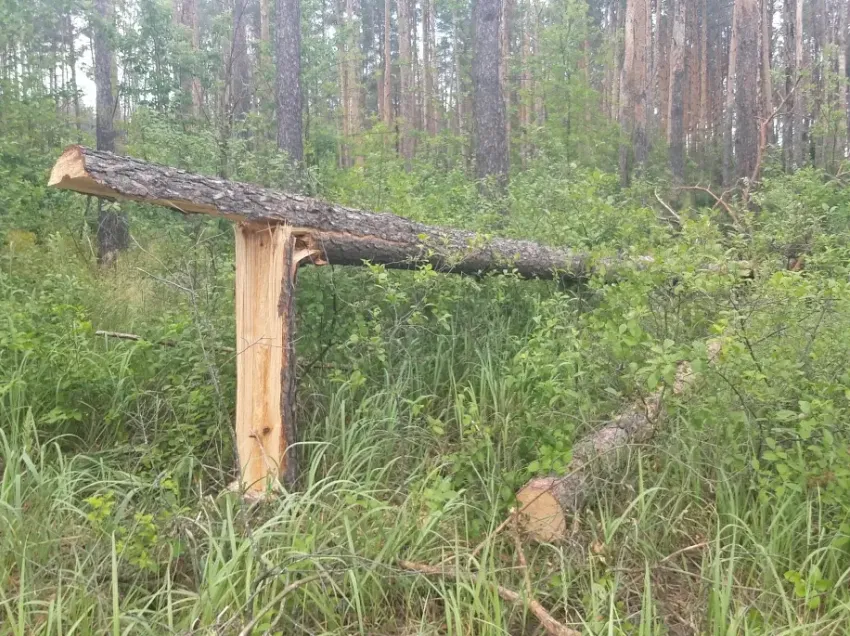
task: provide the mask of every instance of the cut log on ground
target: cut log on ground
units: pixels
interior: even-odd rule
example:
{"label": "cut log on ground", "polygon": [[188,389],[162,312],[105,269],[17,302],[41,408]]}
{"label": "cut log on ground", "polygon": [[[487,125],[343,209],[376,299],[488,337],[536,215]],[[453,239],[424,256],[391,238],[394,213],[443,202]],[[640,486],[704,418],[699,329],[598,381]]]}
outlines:
{"label": "cut log on ground", "polygon": [[[566,539],[568,532],[568,522],[596,493],[601,476],[610,477],[624,461],[631,445],[645,442],[653,437],[664,414],[663,403],[665,390],[663,387],[643,400],[635,402],[604,426],[575,444],[571,462],[566,475],[533,478],[517,493],[519,523],[525,533],[539,542],[554,542]],[[677,369],[676,380],[672,389],[673,395],[682,395],[693,383],[694,376],[689,364],[681,363]],[[708,348],[710,361],[719,354],[719,342],[711,342]]]}
{"label": "cut log on ground", "polygon": [[50,176],[49,185],[103,198],[133,200],[162,206],[185,213],[198,213],[225,217],[240,222],[290,225],[300,248],[316,251],[311,262],[359,265],[366,261],[394,268],[410,269],[429,263],[439,271],[470,274],[489,271],[514,270],[523,277],[582,279],[596,271],[612,272],[618,268],[639,268],[653,261],[649,256],[632,259],[591,261],[587,255],[560,248],[549,247],[525,240],[488,238],[474,232],[426,225],[389,213],[375,213],[346,207],[307,197],[279,192],[252,185],[192,174],[185,171],[79,146],[69,146],[57,161]]}

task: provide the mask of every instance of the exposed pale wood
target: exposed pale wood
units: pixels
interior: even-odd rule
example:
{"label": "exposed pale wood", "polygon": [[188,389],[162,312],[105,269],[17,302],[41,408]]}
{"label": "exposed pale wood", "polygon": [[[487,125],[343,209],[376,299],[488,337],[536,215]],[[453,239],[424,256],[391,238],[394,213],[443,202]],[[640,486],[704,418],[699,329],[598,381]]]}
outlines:
{"label": "exposed pale wood", "polygon": [[260,494],[275,489],[279,476],[290,485],[295,477],[295,458],[288,450],[295,440],[294,413],[294,280],[297,264],[295,257],[295,241],[291,227],[280,224],[239,224],[236,230],[236,294],[237,370],[236,429],[241,487],[248,494]]}

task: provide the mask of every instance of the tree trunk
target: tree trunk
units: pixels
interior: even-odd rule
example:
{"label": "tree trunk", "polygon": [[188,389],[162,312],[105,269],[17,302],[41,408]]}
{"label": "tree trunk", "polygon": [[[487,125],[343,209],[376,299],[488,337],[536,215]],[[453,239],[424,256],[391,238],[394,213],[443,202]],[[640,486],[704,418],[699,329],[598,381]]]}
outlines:
{"label": "tree trunk", "polygon": [[300,0],[277,0],[276,9],[276,40],[277,62],[276,75],[277,137],[278,147],[287,154],[290,160],[299,166],[303,160],[302,104],[301,83],[300,28]]}
{"label": "tree trunk", "polygon": [[530,3],[526,2],[524,9],[520,67],[520,85],[518,111],[518,116],[521,138],[520,156],[523,168],[527,168],[531,153],[531,144],[529,138],[531,123],[531,113],[533,106],[533,99],[532,76],[530,68],[531,60],[531,31],[532,9]]}
{"label": "tree trunk", "polygon": [[[761,0],[762,9],[761,22],[761,66],[760,70],[761,76],[762,106],[762,122],[771,117],[773,110],[773,91],[771,69],[772,28],[771,30],[772,15],[771,6],[772,0]],[[772,136],[768,134],[767,140],[769,144]]]}
{"label": "tree trunk", "polygon": [[[736,178],[750,178],[755,171],[760,141],[759,120],[760,110],[757,90],[751,86],[747,88],[739,87],[735,93],[736,110],[735,131]],[[737,38],[737,60],[736,65],[742,69],[750,69],[754,75],[759,66],[759,11],[758,0],[735,0]]]}
{"label": "tree trunk", "polygon": [[72,94],[72,100],[73,104],[75,125],[78,135],[82,132],[82,124],[79,94],[76,75],[76,65],[77,61],[76,52],[76,38],[71,13],[65,14],[66,44],[68,52],[68,62],[70,73],[70,87]]}
{"label": "tree trunk", "polygon": [[671,171],[676,182],[683,183],[685,171],[684,142],[684,94],[685,90],[684,67],[684,57],[686,13],[686,0],[675,0],[674,8],[670,54],[670,77],[668,103],[669,108],[668,119],[668,140]]}
{"label": "tree trunk", "polygon": [[698,128],[699,132],[698,139],[701,146],[701,153],[700,162],[703,174],[707,172],[706,167],[709,142],[709,110],[708,103],[709,99],[708,86],[708,5],[707,0],[702,0],[699,31],[700,35],[700,71],[699,109]]}
{"label": "tree trunk", "polygon": [[671,18],[666,13],[659,17],[659,23],[658,38],[660,42],[658,46],[659,52],[659,59],[657,66],[658,115],[659,119],[658,129],[663,138],[669,141],[670,132],[669,127],[670,95],[670,67],[672,49]]}
{"label": "tree trunk", "polygon": [[380,88],[381,120],[389,130],[392,123],[392,99],[391,95],[392,77],[392,69],[391,20],[392,0],[384,0],[383,50],[383,71]]}
{"label": "tree trunk", "polygon": [[847,145],[847,93],[848,89],[847,82],[847,15],[848,9],[847,2],[841,1],[838,6],[838,21],[837,48],[836,52],[838,68],[838,111],[841,115],[838,125],[835,154],[838,155],[834,158],[839,162],[843,160]]}
{"label": "tree trunk", "polygon": [[500,0],[476,0],[473,12],[474,44],[473,65],[473,101],[475,132],[475,155],[476,177],[483,182],[487,180],[494,185],[493,189],[485,182],[484,195],[496,195],[503,192],[508,182],[509,161],[505,122],[505,103],[500,87],[500,39],[499,34]]}
{"label": "tree trunk", "polygon": [[433,0],[422,0],[423,24],[423,64],[424,88],[423,93],[425,129],[429,136],[435,136],[438,131],[439,114],[437,110],[436,79],[436,68],[435,61],[436,49],[435,10]]}
{"label": "tree trunk", "polygon": [[621,126],[628,139],[620,147],[620,170],[621,182],[624,186],[628,184],[631,176],[631,167],[629,163],[629,152],[633,152],[634,162],[639,171],[643,167],[648,157],[647,118],[646,100],[647,86],[647,0],[627,0],[625,23],[624,58],[621,85]]}
{"label": "tree trunk", "polygon": [[737,45],[738,29],[737,24],[739,13],[738,8],[740,0],[734,0],[732,27],[728,57],[729,61],[728,66],[726,90],[726,104],[724,112],[723,151],[723,181],[725,185],[731,185],[734,181],[735,170],[733,153],[734,139],[733,132],[737,61]]}
{"label": "tree trunk", "polygon": [[405,162],[405,166],[409,171],[414,155],[414,141],[412,132],[415,116],[415,98],[412,73],[411,38],[411,0],[398,0],[398,16],[399,64],[399,98],[400,104],[399,139],[400,153]]}
{"label": "tree trunk", "polygon": [[[113,10],[110,0],[95,0],[95,22],[93,26],[93,42],[95,63],[96,115],[96,141],[98,150],[115,152],[115,136],[113,124],[115,105],[113,90]],[[114,262],[119,252],[126,249],[129,243],[129,231],[126,216],[99,200],[98,231],[98,262],[103,265],[109,265]]]}
{"label": "tree trunk", "polygon": [[487,238],[469,231],[429,226],[387,213],[375,213],[348,208],[314,199],[265,189],[257,186],[196,175],[180,170],[78,146],[70,146],[55,164],[48,185],[101,197],[140,201],[187,213],[207,214],[254,224],[287,224],[298,241],[298,249],[311,253],[316,264],[329,263],[359,265],[365,260],[392,268],[409,269],[428,263],[439,271],[474,274],[489,271],[514,271],[521,276],[545,278],[584,278],[597,267],[605,269],[606,275],[614,276],[618,268],[644,267],[651,259],[613,259],[592,264],[586,255],[561,248],[552,248],[524,240]]}
{"label": "tree trunk", "polygon": [[232,15],[232,28],[233,32],[230,55],[230,113],[235,122],[243,122],[250,109],[251,97],[251,85],[246,30],[248,15],[248,0],[234,0]]}
{"label": "tree trunk", "polygon": [[[805,101],[802,89],[802,83],[798,83],[794,97],[793,108],[792,139],[792,168],[797,169],[803,167],[804,163],[803,130],[804,122],[804,109]],[[794,53],[795,82],[799,82],[804,70],[803,49],[803,0],[795,0]]]}
{"label": "tree trunk", "polygon": [[513,18],[514,0],[501,0],[500,19],[499,23],[500,33],[500,50],[499,73],[500,88],[505,105],[505,128],[506,144],[510,153],[511,127],[511,101],[510,76],[511,33]]}
{"label": "tree trunk", "polygon": [[789,172],[793,170],[794,162],[794,133],[793,135],[795,102],[797,95],[796,91],[792,94],[796,78],[795,37],[795,28],[794,9],[796,0],[784,0],[783,12],[784,42],[784,56],[785,64],[784,79],[785,103],[782,122],[782,151],[783,167],[785,171]]}
{"label": "tree trunk", "polygon": [[265,47],[269,47],[270,43],[269,0],[260,0],[259,4],[260,12],[260,37],[261,45]]}

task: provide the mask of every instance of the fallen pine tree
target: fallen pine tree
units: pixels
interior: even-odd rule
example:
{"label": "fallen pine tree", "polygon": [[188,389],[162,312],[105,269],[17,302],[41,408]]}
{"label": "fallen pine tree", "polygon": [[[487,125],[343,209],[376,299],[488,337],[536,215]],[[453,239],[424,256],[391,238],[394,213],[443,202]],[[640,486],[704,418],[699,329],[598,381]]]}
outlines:
{"label": "fallen pine tree", "polygon": [[166,207],[184,213],[198,213],[224,217],[237,222],[254,224],[267,223],[290,225],[301,249],[309,250],[312,262],[357,265],[367,261],[393,268],[409,269],[428,263],[441,272],[464,273],[513,270],[523,277],[580,279],[598,271],[610,271],[622,267],[639,268],[653,261],[651,257],[591,260],[588,255],[563,248],[551,247],[525,240],[487,237],[475,232],[427,225],[392,214],[363,211],[307,197],[270,190],[254,185],[198,175],[181,170],[80,146],[69,146],[52,169],[49,185],[103,198],[133,200]]}

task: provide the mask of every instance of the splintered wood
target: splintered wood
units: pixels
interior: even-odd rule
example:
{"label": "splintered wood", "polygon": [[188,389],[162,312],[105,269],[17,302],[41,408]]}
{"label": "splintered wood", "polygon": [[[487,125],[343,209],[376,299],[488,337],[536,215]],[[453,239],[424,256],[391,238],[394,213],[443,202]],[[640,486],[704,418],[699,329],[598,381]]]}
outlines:
{"label": "splintered wood", "polygon": [[288,448],[294,441],[294,369],[295,363],[293,342],[294,310],[294,279],[297,266],[294,237],[289,226],[277,224],[261,225],[242,224],[236,227],[236,282],[237,378],[236,433],[240,472],[240,487],[248,495],[258,496],[275,489],[281,477],[285,483],[291,483],[295,473],[295,462]]}

